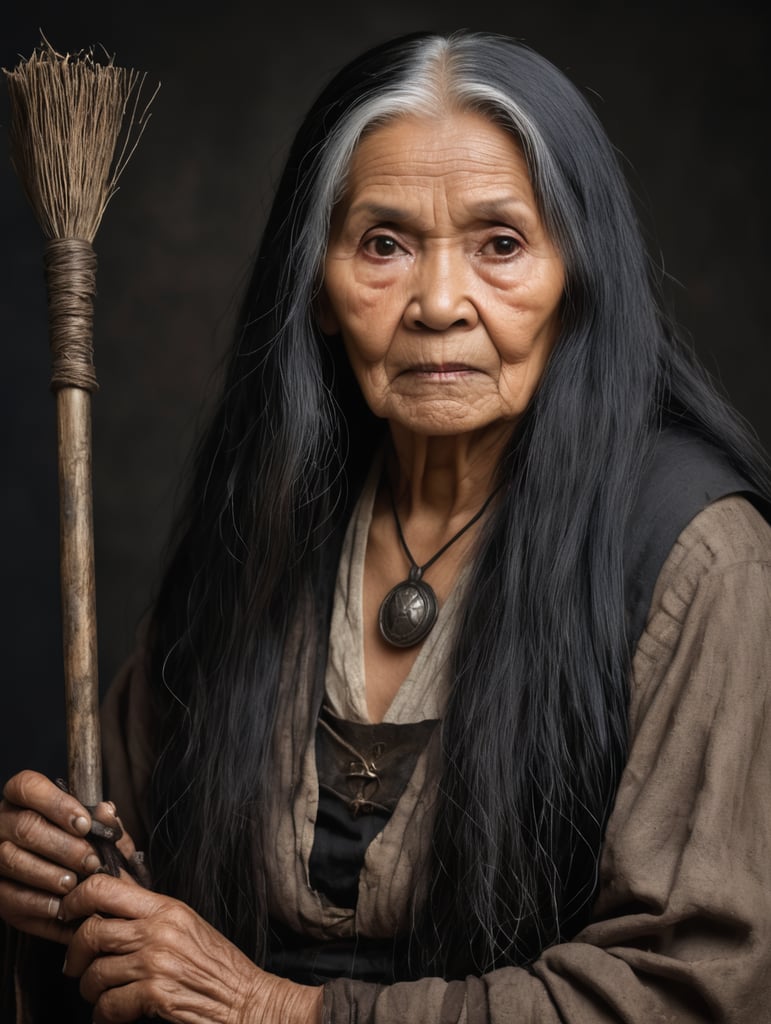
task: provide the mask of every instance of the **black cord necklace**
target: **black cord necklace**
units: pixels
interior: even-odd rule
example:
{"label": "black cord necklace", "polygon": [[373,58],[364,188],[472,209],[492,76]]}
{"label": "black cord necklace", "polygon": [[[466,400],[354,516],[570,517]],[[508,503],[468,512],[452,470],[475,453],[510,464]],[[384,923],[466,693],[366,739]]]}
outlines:
{"label": "black cord necklace", "polygon": [[438,603],[434,590],[422,578],[425,571],[483,515],[498,490],[494,489],[474,516],[422,566],[418,566],[406,543],[398,515],[394,493],[388,480],[388,490],[399,540],[411,565],[407,579],[397,584],[387,593],[380,606],[378,618],[380,632],[385,641],[391,645],[400,648],[411,647],[423,640],[434,626],[438,613]]}

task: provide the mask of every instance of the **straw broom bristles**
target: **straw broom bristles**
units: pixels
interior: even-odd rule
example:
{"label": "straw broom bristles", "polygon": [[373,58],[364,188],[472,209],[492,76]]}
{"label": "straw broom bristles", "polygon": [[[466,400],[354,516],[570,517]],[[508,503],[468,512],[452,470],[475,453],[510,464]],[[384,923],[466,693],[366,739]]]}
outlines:
{"label": "straw broom bristles", "polygon": [[46,238],[78,238],[92,243],[106,207],[117,190],[117,183],[146,126],[154,93],[139,115],[138,104],[146,75],[114,65],[112,57],[106,65],[96,62],[91,49],[75,55],[61,55],[45,40],[29,59],[21,61],[13,71],[4,70],[12,104],[10,135],[13,163]]}
{"label": "straw broom bristles", "polygon": [[58,54],[45,39],[32,56],[5,74],[11,101],[10,138],[14,165],[46,239],[45,263],[48,292],[50,342],[53,359],[52,387],[56,393],[60,498],[60,561],[69,787],[84,804],[92,808],[101,798],[101,756],[99,726],[91,476],[90,393],[98,388],[92,358],[96,259],[91,245],[109,201],[147,123],[149,102],[137,117],[143,75],[108,63],[99,65],[90,49],[74,56]]}

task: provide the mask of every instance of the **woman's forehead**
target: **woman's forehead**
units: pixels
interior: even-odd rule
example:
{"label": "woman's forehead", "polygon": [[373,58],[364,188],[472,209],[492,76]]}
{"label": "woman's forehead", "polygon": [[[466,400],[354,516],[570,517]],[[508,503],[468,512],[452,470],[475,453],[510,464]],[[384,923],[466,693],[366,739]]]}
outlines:
{"label": "woman's forehead", "polygon": [[405,114],[389,118],[385,123],[372,126],[366,130],[354,150],[350,167],[351,171],[365,167],[371,163],[385,161],[387,165],[402,165],[409,161],[433,163],[472,159],[479,149],[496,151],[518,166],[525,159],[517,137],[495,120],[481,112],[469,110],[447,110],[433,115],[417,114]]}
{"label": "woman's forehead", "polygon": [[435,201],[437,195],[456,206],[461,205],[478,219],[495,220],[514,206],[524,206],[534,211],[537,207],[526,162],[515,136],[481,114],[464,112],[432,117],[406,116],[395,118],[371,130],[358,144],[351,160],[343,193],[333,215],[333,225],[359,218],[397,223],[410,219]]}
{"label": "woman's forehead", "polygon": [[397,207],[412,194],[438,186],[454,188],[460,187],[480,205],[492,206],[509,198],[533,198],[528,167],[519,144],[513,134],[478,112],[455,112],[436,117],[402,116],[372,129],[362,138],[352,157],[341,205],[349,210],[361,205],[384,206],[384,215],[392,204],[389,196],[400,198]]}

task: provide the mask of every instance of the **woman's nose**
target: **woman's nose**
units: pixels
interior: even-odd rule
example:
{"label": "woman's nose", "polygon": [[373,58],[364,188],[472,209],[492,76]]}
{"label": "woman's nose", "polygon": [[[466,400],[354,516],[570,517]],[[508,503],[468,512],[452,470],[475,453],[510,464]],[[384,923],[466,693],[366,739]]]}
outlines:
{"label": "woman's nose", "polygon": [[469,328],[478,322],[478,314],[470,286],[469,270],[463,253],[442,250],[434,253],[424,253],[419,257],[415,268],[410,298],[405,310],[405,320],[410,328],[444,332],[451,327]]}

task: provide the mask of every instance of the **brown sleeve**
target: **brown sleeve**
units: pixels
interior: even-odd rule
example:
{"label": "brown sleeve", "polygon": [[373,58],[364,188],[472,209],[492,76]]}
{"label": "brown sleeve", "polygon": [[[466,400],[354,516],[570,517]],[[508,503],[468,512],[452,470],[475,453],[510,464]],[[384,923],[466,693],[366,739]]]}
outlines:
{"label": "brown sleeve", "polygon": [[771,1021],[771,716],[768,705],[771,676],[771,530],[744,501],[731,497],[709,507],[682,534],[659,577],[646,628],[635,655],[630,713],[632,742],[603,847],[600,888],[592,923],[570,942],[550,947],[528,970],[512,967],[454,984],[431,978],[373,990],[365,983],[337,980],[326,985],[325,1021],[331,1024],[355,1019],[360,1024],[484,1024],[703,1024],[710,1021],[755,1024]]}
{"label": "brown sleeve", "polygon": [[139,850],[146,849],[150,828],[147,800],[147,792],[154,761],[153,727],[154,723],[145,669],[144,650],[140,647],[123,666],[110,686],[102,703],[101,716],[103,758],[106,797],[115,803],[119,817]]}

